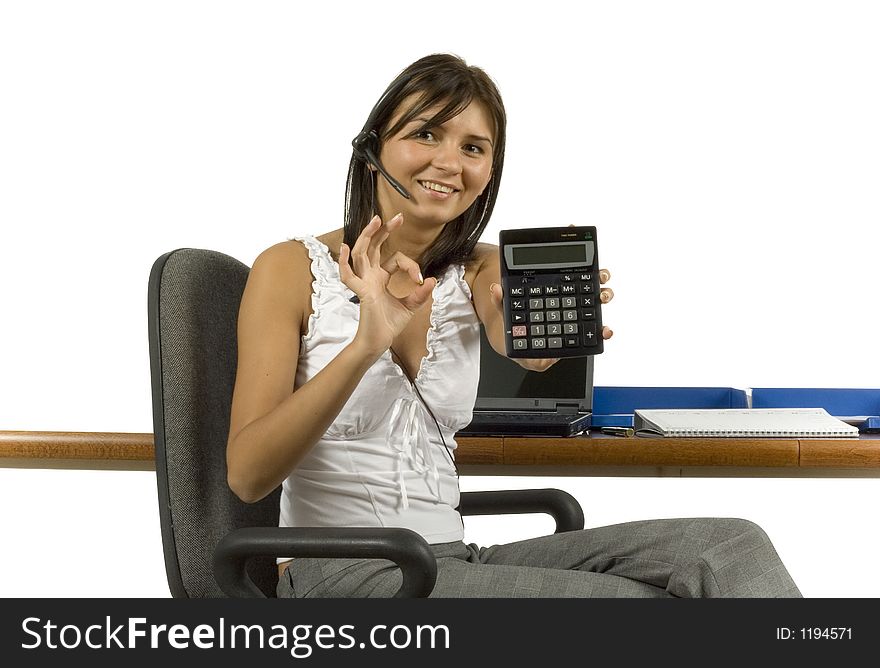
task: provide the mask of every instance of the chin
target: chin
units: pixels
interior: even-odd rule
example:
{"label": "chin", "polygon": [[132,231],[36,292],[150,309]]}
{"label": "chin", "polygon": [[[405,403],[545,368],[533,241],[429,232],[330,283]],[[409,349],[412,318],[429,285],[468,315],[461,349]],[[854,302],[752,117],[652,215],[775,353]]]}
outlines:
{"label": "chin", "polygon": [[[414,221],[419,221],[426,225],[444,225],[455,220],[464,213],[467,209],[460,211],[458,207],[450,208],[433,207],[429,205],[417,205],[409,215],[409,220]],[[408,214],[404,213],[405,217]]]}
{"label": "chin", "polygon": [[423,227],[442,227],[456,219],[459,214],[453,216],[433,215],[425,215],[411,214],[409,221],[413,224]]}

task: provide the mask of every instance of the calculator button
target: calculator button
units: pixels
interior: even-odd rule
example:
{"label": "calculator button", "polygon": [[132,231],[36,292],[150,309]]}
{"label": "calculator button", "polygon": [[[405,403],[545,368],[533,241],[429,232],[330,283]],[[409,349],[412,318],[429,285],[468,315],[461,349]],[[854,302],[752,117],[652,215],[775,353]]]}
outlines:
{"label": "calculator button", "polygon": [[544,293],[548,295],[557,295],[561,292],[558,286],[554,286],[548,285],[549,286],[545,286]]}
{"label": "calculator button", "polygon": [[585,309],[581,310],[581,319],[587,320],[591,320],[595,319],[596,315],[596,311],[593,309]]}
{"label": "calculator button", "polygon": [[562,307],[566,309],[575,308],[577,304],[577,299],[574,297],[565,297],[561,299]]}
{"label": "calculator button", "polygon": [[523,350],[527,349],[528,345],[528,340],[524,338],[517,339],[513,339],[513,350]]}
{"label": "calculator button", "polygon": [[579,276],[579,280],[583,282],[593,281],[592,280],[592,273],[581,273]]}
{"label": "calculator button", "polygon": [[522,323],[526,322],[526,317],[525,313],[519,312],[511,312],[511,323],[513,324]]}
{"label": "calculator button", "polygon": [[595,296],[583,296],[580,300],[580,306],[583,307],[590,308],[595,306]]}
{"label": "calculator button", "polygon": [[521,299],[512,299],[511,302],[511,310],[523,310],[525,307],[525,301]]}
{"label": "calculator button", "polygon": [[548,348],[562,348],[562,339],[558,337],[552,337],[548,339]]}
{"label": "calculator button", "polygon": [[574,276],[571,274],[563,274],[560,276],[560,280],[564,282],[571,282],[574,280]]}
{"label": "calculator button", "polygon": [[539,298],[534,298],[529,300],[529,308],[534,310],[535,309],[544,309],[544,300]]}
{"label": "calculator button", "polygon": [[560,311],[546,311],[546,318],[548,322],[556,322],[560,321]]}
{"label": "calculator button", "polygon": [[546,339],[542,338],[532,338],[531,341],[531,347],[534,349],[546,349]]}
{"label": "calculator button", "polygon": [[565,347],[580,347],[580,338],[577,336],[567,336],[563,338]]}
{"label": "calculator button", "polygon": [[589,294],[594,292],[594,287],[592,283],[580,283],[580,292],[583,294]]}
{"label": "calculator button", "polygon": [[556,324],[548,324],[547,327],[547,336],[559,336],[562,332],[562,325]]}
{"label": "calculator button", "polygon": [[598,336],[596,332],[596,327],[595,323],[584,323],[585,330],[583,336],[584,346],[590,346],[598,344]]}
{"label": "calculator button", "polygon": [[545,336],[545,325],[530,325],[530,336]]}
{"label": "calculator button", "polygon": [[531,296],[540,295],[544,292],[541,286],[530,286],[528,289],[528,294]]}
{"label": "calculator button", "polygon": [[534,311],[529,313],[529,321],[533,323],[536,322],[544,322],[544,313],[540,311]]}
{"label": "calculator button", "polygon": [[555,297],[549,297],[544,300],[545,302],[545,307],[548,309],[558,309],[559,305],[560,299]]}
{"label": "calculator button", "polygon": [[563,327],[564,334],[569,335],[578,333],[578,324],[574,323],[565,323]]}
{"label": "calculator button", "polygon": [[527,327],[523,325],[524,326],[516,326],[512,327],[512,336],[517,337],[523,337],[527,335]]}
{"label": "calculator button", "polygon": [[561,294],[574,294],[576,291],[576,286],[572,284],[566,284],[561,286]]}
{"label": "calculator button", "polygon": [[576,321],[578,318],[578,312],[575,310],[566,310],[563,317],[565,321]]}
{"label": "calculator button", "polygon": [[511,287],[510,290],[510,296],[524,296],[524,288],[522,287]]}

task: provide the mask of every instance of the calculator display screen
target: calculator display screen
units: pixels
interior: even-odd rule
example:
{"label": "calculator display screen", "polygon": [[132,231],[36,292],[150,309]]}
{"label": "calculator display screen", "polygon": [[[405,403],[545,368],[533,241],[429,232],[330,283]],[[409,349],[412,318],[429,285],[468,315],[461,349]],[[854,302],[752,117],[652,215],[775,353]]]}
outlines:
{"label": "calculator display screen", "polygon": [[555,268],[588,265],[592,263],[594,251],[593,242],[565,242],[534,244],[513,244],[506,246],[508,268],[513,269]]}

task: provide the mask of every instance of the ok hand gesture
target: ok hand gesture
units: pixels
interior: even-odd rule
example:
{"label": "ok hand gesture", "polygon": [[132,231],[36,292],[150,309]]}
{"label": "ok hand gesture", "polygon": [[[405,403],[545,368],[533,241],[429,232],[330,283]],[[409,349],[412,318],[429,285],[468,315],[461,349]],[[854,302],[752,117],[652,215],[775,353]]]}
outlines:
{"label": "ok hand gesture", "polygon": [[[377,214],[361,232],[352,250],[343,242],[339,252],[339,269],[341,281],[358,296],[360,303],[360,317],[358,330],[355,338],[369,353],[378,357],[391,346],[396,336],[403,331],[416,311],[428,301],[436,283],[436,278],[423,279],[418,264],[400,251],[391,256],[385,263],[381,263],[381,247],[391,233],[403,224],[403,214],[398,214],[384,224]],[[388,287],[391,276],[399,271],[405,272],[419,286],[400,299],[389,292]]]}

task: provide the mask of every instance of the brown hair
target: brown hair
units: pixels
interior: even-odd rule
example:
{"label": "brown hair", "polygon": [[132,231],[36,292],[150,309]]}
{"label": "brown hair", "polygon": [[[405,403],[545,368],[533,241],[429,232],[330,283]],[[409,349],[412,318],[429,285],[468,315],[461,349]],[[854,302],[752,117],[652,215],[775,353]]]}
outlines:
{"label": "brown hair", "polygon": [[[421,58],[402,71],[389,86],[371,113],[365,131],[375,130],[381,143],[398,132],[426,109],[440,105],[440,109],[421,129],[434,128],[460,113],[475,99],[484,104],[494,122],[493,160],[491,177],[485,189],[468,209],[447,224],[434,243],[419,260],[424,276],[439,276],[450,264],[465,263],[473,259],[473,251],[491,216],[497,196],[503,167],[506,131],[506,113],[496,85],[482,69],[468,65],[459,57],[448,54],[435,54]],[[348,171],[344,221],[344,242],[352,248],[360,233],[375,213],[373,209],[376,196],[374,174],[365,168],[364,158],[353,152]],[[407,110],[393,127],[388,127],[402,100],[418,94],[411,108]]]}

